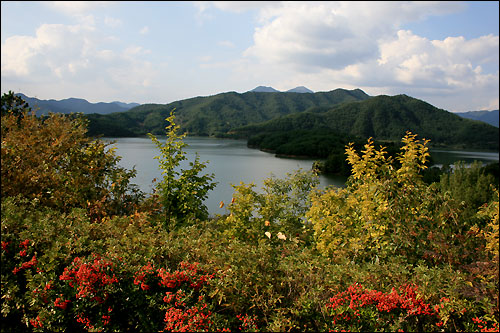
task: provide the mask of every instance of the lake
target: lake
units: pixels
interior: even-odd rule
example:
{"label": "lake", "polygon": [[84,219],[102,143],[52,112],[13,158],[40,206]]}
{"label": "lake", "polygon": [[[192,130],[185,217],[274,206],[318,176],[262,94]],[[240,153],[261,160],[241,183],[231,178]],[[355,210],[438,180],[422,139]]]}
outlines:
{"label": "lake", "polygon": [[[209,193],[209,197],[205,202],[211,215],[226,213],[225,209],[219,209],[220,200],[226,203],[231,201],[234,190],[231,184],[237,185],[241,182],[255,184],[257,189],[261,188],[263,180],[273,175],[279,178],[284,178],[287,173],[291,173],[299,169],[310,170],[315,159],[300,159],[276,158],[274,154],[263,152],[257,149],[251,149],[247,147],[246,140],[223,139],[203,137],[187,137],[183,140],[189,145],[185,149],[187,160],[180,167],[184,169],[189,168],[188,163],[194,159],[197,152],[202,162],[208,162],[203,174],[215,173],[214,181],[218,183],[215,189]],[[116,147],[116,154],[122,157],[119,165],[128,169],[136,168],[137,174],[133,181],[143,192],[152,193],[153,179],[161,180],[161,172],[158,167],[159,163],[154,157],[159,155],[159,151],[150,138],[103,138],[103,140],[116,142],[111,146]],[[477,160],[487,163],[499,160],[499,153],[444,150],[430,150],[436,165],[451,164],[461,159],[467,163]],[[343,187],[346,181],[345,177],[320,175],[320,187],[332,186]],[[158,137],[159,141],[164,142],[165,137]]]}
{"label": "lake", "polygon": [[[203,170],[204,174],[215,174],[214,181],[218,183],[215,189],[209,192],[209,196],[205,203],[211,215],[226,213],[225,209],[219,209],[220,200],[226,203],[231,201],[234,190],[231,184],[237,185],[241,182],[255,184],[257,189],[261,188],[264,180],[272,175],[281,178],[299,169],[310,170],[314,159],[300,159],[276,158],[274,154],[263,152],[257,149],[251,149],[247,147],[246,140],[222,139],[203,137],[186,137],[183,141],[189,145],[184,149],[188,160],[181,164],[181,168],[185,169],[189,168],[189,162],[194,160],[196,153],[200,156],[200,161],[204,162],[208,161],[207,167]],[[128,169],[136,168],[137,174],[133,181],[143,192],[152,193],[153,179],[162,180],[161,172],[158,167],[159,163],[154,157],[159,155],[159,151],[150,138],[103,138],[103,140],[116,142],[111,146],[116,147],[116,154],[122,157],[119,165]],[[320,175],[320,187],[324,188],[330,185],[342,187],[347,178],[339,176],[328,176]],[[164,137],[158,137],[159,141],[164,142]]]}

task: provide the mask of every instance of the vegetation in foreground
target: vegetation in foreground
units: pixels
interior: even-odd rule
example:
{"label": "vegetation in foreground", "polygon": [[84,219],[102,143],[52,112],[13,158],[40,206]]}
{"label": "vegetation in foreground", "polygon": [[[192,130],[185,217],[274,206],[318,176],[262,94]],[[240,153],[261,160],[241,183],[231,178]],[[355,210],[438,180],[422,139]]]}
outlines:
{"label": "vegetation in foreground", "polygon": [[85,121],[76,116],[51,115],[38,119],[27,110],[22,100],[7,94],[2,97],[1,137],[2,206],[1,241],[2,331],[73,331],[328,331],[499,331],[499,298],[498,184],[476,164],[469,168],[462,165],[430,185],[423,181],[421,173],[428,159],[427,142],[408,132],[404,137],[399,154],[394,158],[368,140],[360,152],[351,145],[345,150],[353,173],[344,189],[315,190],[318,179],[311,173],[299,171],[284,179],[269,178],[260,191],[252,184],[235,184],[233,200],[224,204],[227,214],[208,220],[202,198],[213,185],[211,175],[202,175],[205,164],[197,160],[186,170],[174,171],[183,157],[182,137],[176,134],[175,116],[171,115],[165,144],[157,141],[164,178],[153,195],[145,196],[129,183],[135,173],[117,166],[118,157],[101,142],[85,136]]}

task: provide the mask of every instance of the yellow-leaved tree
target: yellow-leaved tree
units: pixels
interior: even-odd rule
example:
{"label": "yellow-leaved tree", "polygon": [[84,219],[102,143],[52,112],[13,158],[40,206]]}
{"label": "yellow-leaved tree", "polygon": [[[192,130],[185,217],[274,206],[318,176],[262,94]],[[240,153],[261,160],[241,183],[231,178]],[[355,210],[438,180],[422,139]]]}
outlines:
{"label": "yellow-leaved tree", "polygon": [[307,215],[313,225],[317,249],[325,255],[332,257],[334,261],[340,262],[346,259],[352,261],[376,261],[395,255],[405,256],[413,264],[422,258],[434,263],[443,261],[452,262],[459,260],[449,241],[455,231],[454,227],[457,223],[457,213],[438,190],[435,185],[428,186],[422,180],[419,172],[426,168],[425,164],[429,155],[427,144],[428,140],[419,141],[414,134],[408,131],[402,140],[403,145],[395,160],[387,155],[382,146],[378,151],[370,138],[359,156],[350,143],[346,150],[347,158],[352,167],[352,174],[345,188],[314,192],[312,196],[312,206]]}

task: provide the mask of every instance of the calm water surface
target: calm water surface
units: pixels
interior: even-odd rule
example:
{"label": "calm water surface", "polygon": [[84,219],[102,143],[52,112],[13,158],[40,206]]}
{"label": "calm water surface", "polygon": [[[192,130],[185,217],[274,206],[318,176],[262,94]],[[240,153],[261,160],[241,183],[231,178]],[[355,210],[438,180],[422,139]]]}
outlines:
{"label": "calm water surface", "polygon": [[481,152],[465,151],[447,150],[431,149],[430,152],[434,161],[436,165],[441,167],[442,165],[447,164],[451,165],[459,160],[469,164],[476,160],[488,164],[486,163],[499,162],[499,152]]}
{"label": "calm water surface", "polygon": [[[219,201],[230,202],[234,191],[232,184],[237,185],[241,182],[255,184],[257,189],[261,188],[264,180],[272,175],[281,178],[299,169],[310,170],[314,161],[310,159],[303,160],[280,158],[276,158],[274,154],[263,152],[257,149],[249,149],[246,144],[246,140],[221,139],[201,137],[187,137],[184,142],[188,144],[185,150],[188,159],[180,167],[184,169],[189,168],[189,162],[194,160],[196,153],[198,153],[202,162],[209,162],[204,170],[205,174],[213,173],[218,184],[214,190],[209,192],[209,196],[205,203],[211,215],[226,213],[225,209],[219,209]],[[161,180],[161,173],[158,161],[154,157],[159,155],[159,151],[149,138],[105,138],[104,140],[115,141],[113,146],[117,148],[116,154],[122,157],[119,165],[131,170],[134,166],[138,173],[133,181],[144,192],[151,193],[154,185],[153,179]],[[499,153],[493,153],[446,150],[430,150],[436,165],[451,164],[459,160],[471,163],[475,160],[490,163],[499,160]],[[320,175],[320,189],[329,186],[343,187],[346,180],[345,177]],[[159,137],[160,142],[164,142],[165,137]]]}
{"label": "calm water surface", "polygon": [[[215,174],[214,181],[218,183],[215,189],[209,192],[209,196],[205,203],[212,215],[226,213],[225,209],[219,209],[220,200],[226,203],[231,201],[234,190],[231,184],[237,185],[241,182],[255,184],[257,189],[262,188],[263,180],[273,175],[279,178],[285,178],[287,173],[291,173],[299,169],[310,170],[314,161],[310,159],[304,160],[277,158],[272,154],[255,149],[249,149],[246,144],[246,140],[221,139],[200,137],[188,137],[183,140],[189,145],[185,149],[187,159],[180,167],[188,170],[190,161],[194,161],[197,152],[201,162],[208,162],[203,174]],[[159,155],[159,151],[150,138],[104,138],[108,141],[116,141],[112,146],[117,147],[116,154],[122,157],[119,165],[131,170],[134,166],[138,173],[133,181],[143,192],[152,193],[153,179],[161,180],[161,173],[158,161],[154,157]],[[338,176],[325,176],[321,175],[320,180],[321,189],[331,185],[339,187],[343,186],[347,178]],[[165,137],[159,138],[164,143]]]}

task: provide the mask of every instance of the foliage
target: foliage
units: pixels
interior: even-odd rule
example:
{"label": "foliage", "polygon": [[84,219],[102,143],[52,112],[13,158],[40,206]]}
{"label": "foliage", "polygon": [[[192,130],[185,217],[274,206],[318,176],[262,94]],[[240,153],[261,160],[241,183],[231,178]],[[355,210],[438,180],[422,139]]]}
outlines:
{"label": "foliage", "polygon": [[490,174],[486,174],[481,162],[476,161],[470,165],[466,165],[465,162],[457,162],[452,171],[441,176],[439,185],[440,189],[443,193],[447,193],[459,203],[463,205],[465,216],[470,217],[476,213],[478,208],[492,199],[494,190],[489,185],[494,183],[494,177]]}
{"label": "foliage", "polygon": [[358,156],[351,145],[347,149],[348,160],[352,167],[352,175],[344,189],[332,189],[314,194],[312,207],[307,215],[313,224],[317,249],[337,261],[346,258],[364,261],[383,260],[394,255],[404,255],[412,264],[424,259],[430,263],[447,262],[451,264],[463,263],[472,259],[473,253],[460,250],[454,247],[470,244],[471,248],[475,246],[474,238],[464,233],[473,225],[459,225],[459,207],[446,199],[433,185],[427,186],[422,180],[419,171],[426,168],[425,163],[428,155],[425,139],[421,144],[414,134],[408,133],[402,140],[404,144],[397,158],[400,166],[396,170],[391,157],[387,157],[384,149],[377,150],[373,147],[372,140],[368,140],[362,155]]}
{"label": "foliage", "polygon": [[[1,115],[3,116],[8,114],[12,114],[18,118],[24,117],[24,114],[32,112],[30,107],[29,107],[28,103],[24,101],[21,97],[15,95],[14,92],[9,90],[9,92],[2,95],[1,100]],[[2,130],[3,132],[3,127]]]}
{"label": "foliage", "polygon": [[[77,153],[94,145],[80,138],[85,126],[76,118],[59,118],[52,116],[40,121],[24,113],[19,125],[14,114],[2,115],[1,287],[2,295],[0,327],[2,331],[233,331],[498,331],[498,191],[476,167],[445,176],[443,183],[426,185],[421,174],[428,157],[426,142],[407,132],[399,154],[393,158],[382,148],[377,150],[370,139],[359,156],[354,145],[347,145],[347,155],[353,173],[344,189],[313,190],[318,179],[309,172],[298,171],[284,179],[269,178],[258,192],[253,184],[238,184],[226,215],[191,223],[179,223],[168,229],[158,223],[158,210],[167,214],[166,206],[158,206],[164,199],[157,193],[137,203],[137,210],[117,209],[114,205],[121,200],[104,200],[98,211],[67,195],[70,204],[62,204],[63,191],[55,173],[42,170],[39,183],[53,186],[55,198],[40,196],[38,191],[6,191],[16,187],[11,178],[21,171],[11,168],[3,174],[4,159],[11,161],[12,142],[22,146],[24,136],[16,132],[29,128],[40,134],[48,128],[60,134],[57,144],[39,144],[36,149],[22,148],[27,160],[44,162],[52,154],[71,161],[86,172],[85,163],[92,166],[107,165],[102,171],[105,175],[116,167],[117,159],[97,146],[95,154]],[[172,115],[170,121],[171,132],[161,156],[170,167],[183,160],[183,144]],[[96,195],[93,191],[84,192],[81,187],[102,184],[103,180],[90,174],[84,177],[68,166],[57,172],[70,172],[75,196]],[[212,178],[194,177],[200,187],[209,188]],[[486,193],[485,197],[459,190],[477,183],[476,192]],[[189,219],[202,210],[195,199]],[[23,171],[35,169],[35,162],[25,166]],[[181,186],[188,184],[180,171]],[[58,145],[66,146],[66,152],[57,149]]]}
{"label": "foliage", "polygon": [[286,179],[278,179],[274,177],[266,179],[260,192],[255,191],[253,183],[233,186],[235,190],[232,201],[227,207],[230,215],[222,219],[222,223],[226,225],[226,234],[231,237],[237,237],[242,240],[257,241],[267,232],[269,238],[282,237],[304,242],[310,242],[311,230],[310,226],[303,217],[310,205],[308,198],[310,191],[319,184],[319,178],[310,172],[300,170],[292,174],[288,174]]}
{"label": "foliage", "polygon": [[66,211],[74,207],[86,207],[95,218],[102,218],[103,216],[127,213],[135,210],[143,195],[136,186],[129,183],[135,175],[135,170],[129,171],[116,165],[120,158],[115,155],[113,149],[108,149],[105,143],[86,137],[85,121],[77,116],[68,116],[60,114],[50,114],[47,118],[40,119],[23,111],[23,117],[19,118],[11,113],[2,116],[2,135],[1,168],[2,178],[1,189],[2,197],[21,195],[30,200],[37,200],[43,205],[57,208]]}
{"label": "foliage", "polygon": [[[392,332],[401,329],[407,330],[416,327],[421,331],[427,331],[437,327],[428,325],[433,324],[439,327],[443,325],[441,321],[440,326],[437,320],[428,319],[438,313],[418,296],[416,287],[411,285],[401,286],[398,292],[394,287],[390,293],[385,293],[374,290],[368,290],[359,284],[355,284],[348,287],[346,291],[337,294],[329,300],[326,306],[331,315],[334,329],[348,329],[348,331],[377,331],[382,325],[389,328]],[[427,324],[425,328],[423,324]]]}
{"label": "foliage", "polygon": [[185,224],[191,219],[206,219],[208,215],[207,207],[202,203],[207,197],[207,193],[217,185],[212,182],[214,175],[199,175],[202,170],[206,167],[205,163],[199,161],[199,157],[197,154],[194,161],[190,163],[190,169],[183,169],[179,171],[180,163],[187,159],[183,150],[187,144],[182,141],[185,135],[181,135],[177,134],[180,126],[175,123],[175,116],[172,110],[169,118],[166,119],[168,123],[166,130],[167,136],[166,141],[163,145],[153,134],[148,134],[160,151],[160,156],[155,157],[159,162],[163,177],[162,181],[157,185],[157,189],[165,214],[164,224],[166,229],[175,227],[175,224]]}

